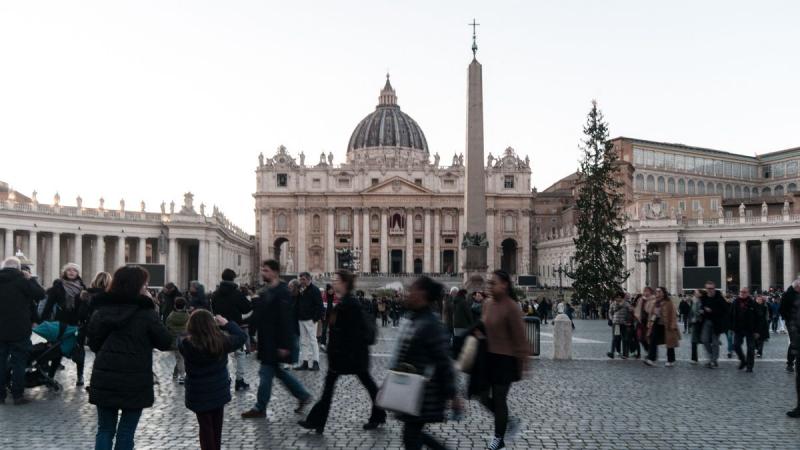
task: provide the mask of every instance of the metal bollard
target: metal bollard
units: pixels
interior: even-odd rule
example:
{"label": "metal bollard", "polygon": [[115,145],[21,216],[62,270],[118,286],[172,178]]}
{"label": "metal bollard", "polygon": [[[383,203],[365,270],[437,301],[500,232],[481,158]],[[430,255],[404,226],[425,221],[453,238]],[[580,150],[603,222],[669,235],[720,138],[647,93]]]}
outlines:
{"label": "metal bollard", "polygon": [[530,354],[533,356],[540,356],[540,318],[533,316],[525,316],[524,320],[526,324],[526,338],[530,348]]}

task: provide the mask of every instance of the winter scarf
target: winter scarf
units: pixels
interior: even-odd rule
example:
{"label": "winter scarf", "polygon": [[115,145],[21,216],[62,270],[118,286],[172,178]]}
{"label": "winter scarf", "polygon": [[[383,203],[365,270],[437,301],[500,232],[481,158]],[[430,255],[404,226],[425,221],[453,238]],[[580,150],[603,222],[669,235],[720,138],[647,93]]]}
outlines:
{"label": "winter scarf", "polygon": [[83,289],[82,285],[79,279],[74,280],[62,279],[62,285],[65,291],[65,302],[64,307],[66,310],[70,310],[74,309],[76,299],[80,294]]}

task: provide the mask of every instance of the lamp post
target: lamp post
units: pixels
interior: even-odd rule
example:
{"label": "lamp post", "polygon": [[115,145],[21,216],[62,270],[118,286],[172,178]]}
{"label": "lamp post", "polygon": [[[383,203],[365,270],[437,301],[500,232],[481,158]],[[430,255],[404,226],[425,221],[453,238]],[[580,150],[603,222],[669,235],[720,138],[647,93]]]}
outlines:
{"label": "lamp post", "polygon": [[563,292],[562,275],[568,275],[572,273],[572,269],[571,262],[569,265],[565,265],[562,261],[560,261],[555,271],[558,275],[559,285],[559,297],[563,299]]}
{"label": "lamp post", "polygon": [[645,263],[645,285],[648,286],[650,285],[649,278],[649,267],[650,263],[655,262],[660,254],[659,252],[655,251],[649,249],[648,240],[646,240],[643,249],[636,248],[634,252],[635,260],[640,263]]}

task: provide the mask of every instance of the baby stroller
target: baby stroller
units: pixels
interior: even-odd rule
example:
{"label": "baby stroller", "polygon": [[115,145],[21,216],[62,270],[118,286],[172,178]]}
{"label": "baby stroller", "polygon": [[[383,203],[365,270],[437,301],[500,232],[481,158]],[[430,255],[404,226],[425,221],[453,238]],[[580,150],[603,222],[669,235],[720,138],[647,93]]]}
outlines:
{"label": "baby stroller", "polygon": [[53,391],[58,393],[61,389],[61,385],[55,379],[55,373],[63,356],[69,357],[75,349],[77,338],[78,327],[64,324],[59,322],[50,321],[39,324],[32,331],[47,341],[34,344],[29,357],[28,367],[26,371],[26,388],[41,386],[46,386]]}

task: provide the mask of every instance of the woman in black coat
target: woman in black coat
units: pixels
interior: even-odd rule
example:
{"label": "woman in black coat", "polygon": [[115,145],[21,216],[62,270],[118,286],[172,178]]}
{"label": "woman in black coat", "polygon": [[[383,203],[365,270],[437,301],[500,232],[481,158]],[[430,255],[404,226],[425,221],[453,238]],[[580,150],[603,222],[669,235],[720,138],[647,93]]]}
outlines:
{"label": "woman in black coat", "polygon": [[[327,351],[328,367],[322,396],[312,409],[306,420],[298,422],[301,427],[315,430],[319,435],[323,432],[328,418],[335,384],[339,376],[352,374],[356,375],[367,390],[373,403],[370,419],[363,427],[365,430],[374,429],[386,422],[386,413],[375,405],[375,398],[379,389],[369,373],[369,346],[373,344],[375,336],[374,325],[374,318],[363,313],[357,299],[352,295],[354,284],[354,275],[345,269],[336,272],[333,282],[333,288],[341,300],[333,309],[333,313],[329,317],[329,339]],[[373,320],[372,329],[368,328],[367,320]]]}
{"label": "woman in black coat", "polygon": [[403,441],[405,449],[420,449],[424,446],[436,449],[446,448],[423,429],[427,423],[444,421],[447,402],[452,399],[453,409],[460,413],[462,407],[460,399],[456,397],[453,366],[449,353],[448,338],[441,324],[433,313],[431,306],[443,293],[443,286],[432,279],[422,276],[412,284],[406,305],[410,312],[408,316],[409,324],[403,326],[402,333],[397,342],[391,369],[428,375],[431,379],[425,385],[420,416],[400,415],[399,419],[404,422]]}
{"label": "woman in black coat", "polygon": [[[227,368],[227,357],[229,353],[243,346],[248,336],[234,321],[229,321],[220,315],[214,316],[207,310],[200,309],[194,311],[190,317],[187,326],[188,336],[180,340],[178,348],[186,363],[185,400],[186,407],[195,413],[198,419],[200,444],[201,450],[219,450],[221,446],[221,438],[224,407],[231,400],[230,387],[230,377]],[[229,334],[225,335],[220,331],[220,327]]]}
{"label": "woman in black coat", "polygon": [[[84,386],[84,371],[85,353],[84,349],[85,339],[85,326],[88,319],[88,303],[83,301],[81,294],[86,288],[80,276],[80,266],[73,263],[68,263],[62,269],[61,275],[46,292],[46,303],[42,313],[41,321],[53,320],[69,326],[78,327],[77,342],[71,355],[63,355],[70,357],[76,364],[77,377],[76,386]],[[49,370],[49,374],[52,378],[60,364],[60,360],[52,361]]]}
{"label": "woman in black coat", "polygon": [[89,387],[89,402],[97,406],[98,414],[98,425],[95,450],[111,450],[113,441],[116,435],[116,450],[133,449],[135,431],[143,408],[151,407],[154,402],[152,359],[153,348],[165,351],[171,349],[172,337],[159,319],[154,300],[147,295],[146,285],[149,274],[139,266],[126,266],[115,271],[109,291],[94,298],[93,305],[95,310],[88,325],[88,345],[96,354]]}

